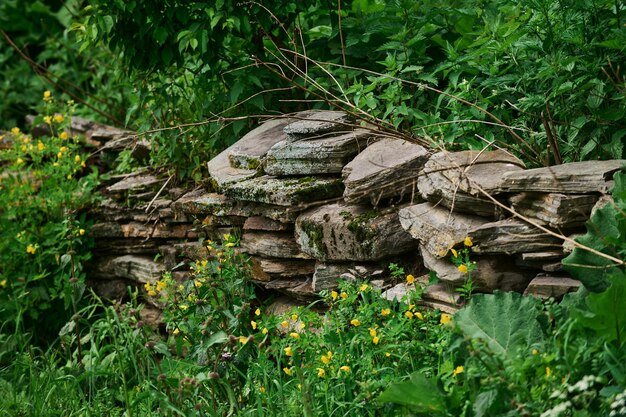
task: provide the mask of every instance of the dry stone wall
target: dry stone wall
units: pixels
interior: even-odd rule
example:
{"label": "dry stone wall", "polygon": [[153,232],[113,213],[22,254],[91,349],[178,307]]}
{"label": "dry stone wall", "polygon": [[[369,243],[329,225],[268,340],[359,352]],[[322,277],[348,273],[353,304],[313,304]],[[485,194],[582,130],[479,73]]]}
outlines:
{"label": "dry stone wall", "polygon": [[[241,251],[251,256],[254,280],[259,286],[298,298],[314,297],[319,291],[334,288],[338,279],[368,279],[385,289],[388,297],[399,297],[411,287],[404,283],[393,286],[386,268],[389,262],[398,260],[407,265],[407,272],[435,271],[441,282],[428,288],[423,299],[427,306],[452,312],[461,301],[456,290],[466,279],[450,261],[450,249],[462,247],[466,236],[473,238],[472,258],[478,264],[471,276],[480,291],[509,290],[558,297],[580,285],[562,270],[560,262],[569,250],[550,231],[570,236],[584,231],[584,223],[597,201],[610,189],[612,174],[625,166],[626,161],[591,161],[527,170],[521,161],[505,151],[434,152],[414,143],[391,137],[369,127],[357,126],[346,113],[310,111],[268,121],[208,162],[209,186],[192,190],[180,189],[171,180],[147,171],[111,177],[101,190],[106,197],[93,210],[96,250],[90,276],[91,285],[108,297],[120,297],[128,284],[137,286],[157,279],[170,269],[177,279],[187,279],[186,262],[204,259],[210,256],[201,239],[219,239],[224,232],[241,236]],[[132,135],[116,132],[110,142],[142,145]],[[111,151],[114,147],[105,143],[103,149]],[[513,216],[510,206],[523,217]]]}

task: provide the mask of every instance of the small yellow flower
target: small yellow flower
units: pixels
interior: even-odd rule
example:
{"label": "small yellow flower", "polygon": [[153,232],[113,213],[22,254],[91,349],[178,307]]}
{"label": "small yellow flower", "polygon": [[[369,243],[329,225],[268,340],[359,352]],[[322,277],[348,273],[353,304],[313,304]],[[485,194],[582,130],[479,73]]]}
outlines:
{"label": "small yellow flower", "polygon": [[2,279],[4,280],[0,281],[0,287],[4,287],[2,288],[6,287],[7,283],[7,279]]}
{"label": "small yellow flower", "polygon": [[45,144],[43,144],[40,140],[37,145],[38,150],[41,151],[45,150]]}
{"label": "small yellow flower", "polygon": [[540,352],[536,349],[533,349],[531,353],[533,354],[531,355],[538,355],[539,353]]}
{"label": "small yellow flower", "polygon": [[413,319],[414,315],[414,313],[409,310],[405,312],[405,316],[409,319]]}
{"label": "small yellow flower", "polygon": [[391,355],[389,352],[385,352],[385,356],[388,357],[392,356]]}
{"label": "small yellow flower", "polygon": [[43,96],[44,100],[52,98],[51,97],[51,92],[47,90],[45,92],[44,90]]}
{"label": "small yellow flower", "polygon": [[552,372],[550,367],[546,367],[546,378],[549,378],[551,376]]}
{"label": "small yellow flower", "polygon": [[338,295],[338,293],[337,292],[333,290],[331,293],[331,297],[333,301],[337,299]]}
{"label": "small yellow flower", "polygon": [[63,154],[62,152],[58,152],[57,156],[59,160],[60,159],[61,159],[63,155]]}
{"label": "small yellow flower", "polygon": [[464,367],[462,366],[458,366],[454,369],[453,374],[455,376],[459,374],[463,373],[464,369]]}
{"label": "small yellow flower", "polygon": [[11,133],[15,136],[18,136],[21,132],[19,128],[17,127],[15,127],[11,129]]}
{"label": "small yellow flower", "polygon": [[342,292],[340,295],[341,298],[344,299],[344,300],[348,298],[348,294],[346,292]]}
{"label": "small yellow flower", "polygon": [[340,371],[341,370],[345,372],[350,372],[350,367],[346,365],[344,365],[340,367]]}
{"label": "small yellow flower", "polygon": [[82,236],[85,234],[85,229],[79,229],[79,235]]}
{"label": "small yellow flower", "polygon": [[360,287],[360,291],[366,291],[368,288],[369,287],[368,284],[362,284]]}
{"label": "small yellow flower", "polygon": [[235,243],[231,242],[227,242],[229,243],[226,243],[225,247],[230,248],[231,248],[235,246]]}
{"label": "small yellow flower", "polygon": [[287,367],[283,368],[283,371],[289,376],[293,375],[292,374],[292,369]]}
{"label": "small yellow flower", "polygon": [[378,344],[380,339],[378,338],[380,337],[377,336],[373,337],[372,342],[376,345]]}
{"label": "small yellow flower", "polygon": [[445,325],[446,325],[452,321],[452,317],[450,314],[444,313],[442,313],[440,319],[440,324]]}
{"label": "small yellow flower", "polygon": [[23,164],[25,162],[20,158],[19,157],[16,161],[16,164],[19,165]]}
{"label": "small yellow flower", "polygon": [[157,292],[153,290],[149,290],[148,293],[149,296],[156,296],[157,294]]}
{"label": "small yellow flower", "polygon": [[322,355],[321,357],[321,361],[325,364],[331,363],[330,362],[332,358],[333,354],[331,351],[328,351],[326,355]]}
{"label": "small yellow flower", "polygon": [[306,326],[307,325],[303,322],[302,321],[299,325],[300,330],[303,330]]}
{"label": "small yellow flower", "polygon": [[382,316],[386,316],[390,314],[391,312],[390,308],[386,308],[381,310],[381,314]]}
{"label": "small yellow flower", "polygon": [[261,314],[261,310],[258,308],[257,308],[254,313],[256,316],[260,316]]}
{"label": "small yellow flower", "polygon": [[32,244],[29,244],[26,249],[26,252],[30,254],[35,254],[37,249],[35,245],[34,247]]}
{"label": "small yellow flower", "polygon": [[62,140],[67,140],[69,136],[67,132],[63,131],[65,132],[60,133],[59,138]]}
{"label": "small yellow flower", "polygon": [[239,338],[239,342],[244,345],[248,342],[249,338],[246,336],[240,336]]}
{"label": "small yellow flower", "polygon": [[77,162],[77,163],[81,161],[81,157],[78,155],[76,155],[75,158],[75,162]]}
{"label": "small yellow flower", "polygon": [[164,281],[158,280],[156,282],[156,289],[157,291],[161,291],[166,288],[166,283]]}
{"label": "small yellow flower", "polygon": [[468,269],[466,265],[462,264],[457,267],[458,271],[464,274],[468,273]]}
{"label": "small yellow flower", "polygon": [[267,334],[269,331],[265,326],[262,331],[262,334]]}
{"label": "small yellow flower", "polygon": [[60,123],[64,121],[64,116],[59,114],[58,114],[54,116],[54,121],[58,123]]}
{"label": "small yellow flower", "polygon": [[265,387],[261,386],[260,388],[259,386],[259,392],[263,394],[263,393],[267,392],[266,391]]}
{"label": "small yellow flower", "polygon": [[254,331],[255,330],[257,329],[257,322],[255,321],[251,321],[251,325]]}
{"label": "small yellow flower", "polygon": [[194,286],[197,288],[201,288],[203,285],[202,281],[198,280],[194,280]]}
{"label": "small yellow flower", "polygon": [[231,237],[231,235],[229,234],[223,234],[223,240],[228,241]]}
{"label": "small yellow flower", "polygon": [[44,118],[43,119],[46,124],[51,125],[52,123],[52,118],[49,116],[44,116]]}
{"label": "small yellow flower", "polygon": [[353,319],[349,322],[355,327],[357,327],[361,325],[361,324],[360,320],[356,319]]}
{"label": "small yellow flower", "polygon": [[180,332],[179,328],[175,328],[173,332],[174,335],[178,335]]}
{"label": "small yellow flower", "polygon": [[290,357],[293,356],[293,352],[291,347],[289,346],[284,348],[285,354]]}
{"label": "small yellow flower", "polygon": [[471,247],[473,244],[473,243],[470,237],[468,236],[467,236],[464,241],[464,245],[467,247]]}
{"label": "small yellow flower", "polygon": [[457,258],[458,256],[458,252],[454,249],[452,248],[450,249],[452,253],[454,258]]}
{"label": "small yellow flower", "polygon": [[295,339],[300,339],[300,334],[295,332],[292,332],[288,335],[291,335],[289,336]]}
{"label": "small yellow flower", "polygon": [[186,304],[180,304],[179,307],[182,311],[185,311],[190,307]]}
{"label": "small yellow flower", "polygon": [[377,335],[377,330],[374,328],[369,328],[369,333],[371,337],[376,337]]}
{"label": "small yellow flower", "polygon": [[295,322],[296,321],[298,320],[298,315],[296,314],[292,314],[291,316],[291,320]]}
{"label": "small yellow flower", "polygon": [[415,278],[413,275],[408,275],[406,278],[406,280],[409,285],[414,284]]}
{"label": "small yellow flower", "polygon": [[318,377],[323,378],[326,374],[325,370],[322,368],[317,368],[318,373]]}
{"label": "small yellow flower", "polygon": [[287,328],[289,324],[287,320],[285,320],[281,322],[281,326]]}
{"label": "small yellow flower", "polygon": [[420,312],[416,312],[415,315],[419,320],[424,320],[424,317],[422,313]]}

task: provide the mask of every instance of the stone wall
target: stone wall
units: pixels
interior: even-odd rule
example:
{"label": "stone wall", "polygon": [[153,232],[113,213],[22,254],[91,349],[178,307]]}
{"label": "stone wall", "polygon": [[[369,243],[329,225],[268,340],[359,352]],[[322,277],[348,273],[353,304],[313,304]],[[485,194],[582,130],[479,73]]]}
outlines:
{"label": "stone wall", "polygon": [[[461,302],[455,288],[463,284],[464,277],[451,262],[450,249],[462,247],[467,235],[473,240],[472,252],[478,268],[471,274],[480,291],[509,290],[558,297],[580,285],[561,269],[560,261],[570,249],[554,233],[570,236],[581,233],[593,207],[610,188],[612,173],[624,167],[626,161],[597,161],[574,163],[536,169],[526,169],[523,162],[503,150],[490,151],[434,152],[418,144],[395,138],[368,127],[357,127],[346,113],[310,111],[266,122],[207,163],[209,179],[206,187],[188,191],[176,186],[172,179],[144,170],[128,175],[111,177],[103,187],[104,200],[93,210],[96,250],[89,283],[106,297],[120,297],[128,286],[154,282],[165,270],[174,270],[174,277],[183,280],[188,275],[186,262],[203,259],[209,256],[201,241],[205,239],[219,240],[223,233],[234,233],[241,237],[241,250],[251,256],[254,280],[259,286],[304,299],[336,285],[337,279],[370,279],[374,284],[387,289],[389,298],[406,291],[407,284],[392,282],[386,267],[391,262],[399,262],[416,275],[435,270],[441,282],[427,289],[423,304],[450,312]],[[127,132],[116,131],[102,140],[103,152],[117,152],[121,146],[146,147]],[[510,207],[522,216],[513,216]]]}

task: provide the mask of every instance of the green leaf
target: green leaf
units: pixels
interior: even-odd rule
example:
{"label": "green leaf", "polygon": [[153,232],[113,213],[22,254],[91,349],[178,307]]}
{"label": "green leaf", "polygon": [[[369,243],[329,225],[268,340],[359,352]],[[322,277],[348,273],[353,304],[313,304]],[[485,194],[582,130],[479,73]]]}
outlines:
{"label": "green leaf", "polygon": [[519,294],[510,292],[497,292],[493,294],[480,294],[473,297],[468,307],[461,310],[455,315],[455,322],[464,334],[469,337],[484,340],[493,353],[503,357],[513,357],[520,349],[529,350],[531,346],[543,342],[544,336],[539,322],[540,314],[534,299],[530,297],[523,297]]}
{"label": "green leaf", "polygon": [[389,402],[408,406],[418,413],[422,413],[443,412],[446,408],[446,397],[433,379],[429,378],[418,372],[410,376],[409,380],[391,384],[377,399],[380,402]]}
{"label": "green leaf", "polygon": [[159,44],[163,44],[167,38],[168,36],[168,32],[166,28],[162,27],[157,27],[153,33],[153,37]]}
{"label": "green leaf", "polygon": [[229,339],[228,338],[227,334],[223,331],[218,331],[210,336],[207,341],[206,343],[206,347],[208,347],[212,346],[216,344],[221,344],[227,341]]}

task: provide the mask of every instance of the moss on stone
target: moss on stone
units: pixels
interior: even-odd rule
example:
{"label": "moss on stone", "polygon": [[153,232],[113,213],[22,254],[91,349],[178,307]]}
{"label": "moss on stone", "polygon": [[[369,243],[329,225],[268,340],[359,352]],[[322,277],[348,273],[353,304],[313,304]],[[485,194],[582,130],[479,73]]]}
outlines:
{"label": "moss on stone", "polygon": [[318,255],[324,258],[327,254],[326,246],[324,242],[324,236],[323,227],[314,223],[310,221],[305,220],[301,222],[300,227],[304,234],[308,236],[310,244],[311,249]]}

